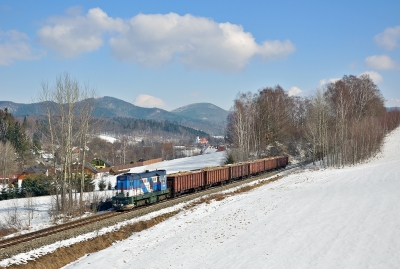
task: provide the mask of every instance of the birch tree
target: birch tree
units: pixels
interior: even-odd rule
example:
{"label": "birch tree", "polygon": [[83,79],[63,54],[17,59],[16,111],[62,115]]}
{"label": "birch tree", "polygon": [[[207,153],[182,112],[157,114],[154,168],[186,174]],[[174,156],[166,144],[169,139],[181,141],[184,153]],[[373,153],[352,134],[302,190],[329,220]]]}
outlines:
{"label": "birch tree", "polygon": [[[83,154],[78,157],[81,164],[81,183],[84,179],[85,154],[90,121],[91,116],[94,109],[94,98],[95,91],[87,86],[82,87],[77,80],[72,78],[68,73],[64,73],[56,78],[55,85],[51,86],[44,82],[42,84],[42,91],[39,98],[43,105],[49,131],[47,138],[54,158],[54,170],[61,172],[55,174],[56,208],[60,213],[67,215],[71,214],[73,209],[73,183],[74,177],[71,167],[74,161],[72,151],[74,146],[83,149]],[[80,195],[80,202],[82,205],[83,184],[81,184]]]}
{"label": "birch tree", "polygon": [[316,95],[312,98],[310,103],[308,107],[308,114],[306,124],[306,133],[311,144],[311,149],[313,158],[312,159],[314,163],[318,160],[321,161],[325,165],[327,160],[323,157],[327,156],[328,150],[328,135],[329,119],[328,114],[329,108],[323,93],[323,90],[317,90]]}
{"label": "birch tree", "polygon": [[261,131],[263,144],[265,147],[272,146],[277,146],[277,143],[285,145],[289,136],[290,124],[289,115],[292,105],[289,97],[279,85],[273,88],[269,87],[260,90],[257,101],[258,112],[261,118],[260,117]]}
{"label": "birch tree", "polygon": [[236,149],[232,154],[236,162],[237,161],[243,161],[248,160],[252,148],[251,145],[252,138],[255,136],[255,131],[254,124],[255,120],[253,93],[240,93],[234,101],[234,105],[230,114],[228,117],[228,121],[227,134],[228,138]]}

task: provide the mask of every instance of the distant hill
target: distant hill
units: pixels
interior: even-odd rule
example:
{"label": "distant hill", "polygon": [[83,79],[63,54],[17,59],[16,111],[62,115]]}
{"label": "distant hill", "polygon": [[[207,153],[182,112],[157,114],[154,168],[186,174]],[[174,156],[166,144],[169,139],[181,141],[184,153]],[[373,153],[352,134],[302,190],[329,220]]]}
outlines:
{"label": "distant hill", "polygon": [[184,120],[184,117],[179,117],[165,110],[157,108],[146,108],[137,106],[130,103],[113,97],[106,96],[101,98],[96,99],[96,108],[93,116],[114,117],[124,117],[140,119],[163,120],[175,121],[178,122]]}
{"label": "distant hill", "polygon": [[200,120],[217,123],[225,123],[229,112],[221,108],[210,103],[196,103],[190,105],[184,106],[171,111],[171,113],[185,117]]}
{"label": "distant hill", "polygon": [[22,104],[9,101],[0,101],[0,109],[4,109],[7,108],[9,113],[13,114],[13,116],[18,117],[30,116],[35,115],[40,115],[43,113],[40,109],[43,103]]}
{"label": "distant hill", "polygon": [[[185,109],[185,107],[174,110],[170,112],[159,108],[143,108],[113,97],[107,96],[97,99],[95,113],[94,111],[94,116],[113,117],[125,117],[139,119],[175,122],[181,125],[203,131],[213,135],[223,135],[224,133],[225,123],[228,112],[214,105],[210,104],[205,105],[203,104],[195,104],[186,106],[189,110]],[[213,120],[209,120],[201,118],[208,115],[212,116]],[[217,112],[210,113],[210,106],[213,106],[212,110]]]}
{"label": "distant hill", "polygon": [[400,112],[400,107],[388,107],[385,109],[389,112],[393,110],[399,110]]}
{"label": "distant hill", "polygon": [[[130,103],[113,97],[106,96],[96,99],[96,107],[93,116],[97,117],[101,116],[104,118],[122,117],[138,119],[175,122],[181,125],[203,131],[212,135],[223,135],[225,126],[226,117],[228,112],[214,105],[206,103],[195,104],[183,107],[170,112],[157,108],[147,108],[136,106]],[[42,109],[43,103],[22,104],[6,101],[0,101],[0,109],[8,108],[8,111],[16,117],[35,116],[43,115]]]}

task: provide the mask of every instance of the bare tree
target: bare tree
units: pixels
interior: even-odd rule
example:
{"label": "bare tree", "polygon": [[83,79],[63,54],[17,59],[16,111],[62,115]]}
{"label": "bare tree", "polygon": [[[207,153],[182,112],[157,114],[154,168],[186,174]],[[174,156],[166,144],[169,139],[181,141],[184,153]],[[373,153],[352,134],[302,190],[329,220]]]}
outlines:
{"label": "bare tree", "polygon": [[329,109],[328,104],[326,101],[322,90],[317,90],[316,94],[309,104],[308,109],[308,114],[306,122],[306,133],[311,144],[311,150],[313,158],[312,157],[313,162],[319,160],[326,164],[324,156],[326,156],[328,149],[328,132],[329,122],[328,113]]}
{"label": "bare tree", "polygon": [[11,204],[6,210],[7,213],[5,217],[5,222],[8,227],[17,229],[18,230],[22,228],[22,222],[19,208],[18,199],[12,199],[11,202]]}
{"label": "bare tree", "polygon": [[338,165],[343,165],[347,162],[346,157],[347,145],[346,141],[348,141],[347,135],[350,121],[352,113],[351,93],[349,89],[344,80],[340,80],[336,82],[329,84],[326,92],[325,93],[327,99],[330,103],[330,106],[332,109],[335,126],[336,131],[331,134],[334,134],[332,147],[331,151],[332,151],[331,157],[333,157],[333,161]]}
{"label": "bare tree", "polygon": [[125,165],[126,163],[126,158],[129,144],[129,140],[128,136],[124,135],[123,135],[120,140],[121,142],[120,152],[121,160],[120,162]]}
{"label": "bare tree", "polygon": [[254,135],[255,130],[254,127],[255,118],[254,109],[254,103],[253,94],[249,92],[245,94],[238,94],[237,98],[235,99],[234,104],[232,111],[228,117],[228,122],[227,135],[229,140],[237,150],[233,150],[232,154],[236,162],[237,161],[244,161],[249,159],[252,147],[251,146],[251,140]]}
{"label": "bare tree", "polygon": [[260,133],[264,135],[261,137],[264,147],[273,146],[277,146],[277,142],[282,145],[286,144],[289,137],[290,129],[290,116],[292,105],[292,101],[282,88],[278,85],[273,88],[268,87],[259,91],[259,95],[257,99],[258,111],[259,111],[261,128]]}
{"label": "bare tree", "polygon": [[25,201],[24,206],[27,211],[28,219],[28,226],[32,225],[31,224],[31,222],[34,218],[34,213],[36,209],[36,202],[34,198],[32,197],[32,193],[28,193],[27,192]]}
{"label": "bare tree", "polygon": [[76,131],[79,138],[79,145],[81,145],[82,149],[81,151],[78,151],[83,154],[79,156],[81,161],[81,169],[80,173],[81,175],[79,203],[83,208],[83,197],[85,177],[86,156],[88,140],[88,136],[89,128],[94,128],[98,122],[97,120],[91,122],[91,117],[95,109],[95,101],[93,97],[96,95],[96,92],[87,85],[86,84],[84,88],[81,92],[81,96],[82,102],[81,100],[79,104],[79,108],[80,114],[79,112],[78,120],[80,128]]}
{"label": "bare tree", "polygon": [[[56,179],[55,184],[59,184],[59,187],[55,188],[57,197],[56,202],[56,208],[65,215],[69,215],[72,211],[73,204],[72,189],[75,185],[73,181],[75,177],[71,168],[73,161],[73,150],[75,146],[83,150],[83,154],[80,155],[81,167],[81,183],[84,179],[85,155],[90,120],[94,107],[94,98],[95,91],[91,89],[87,86],[83,87],[67,73],[57,77],[55,85],[50,87],[47,83],[42,83],[42,92],[38,98],[43,102],[49,130],[49,134],[47,138],[54,156],[56,156],[54,163],[54,170],[60,169],[61,173],[55,176]],[[80,192],[82,197],[83,190],[81,186]],[[79,200],[82,204],[82,198]]]}
{"label": "bare tree", "polygon": [[162,159],[165,160],[169,160],[173,159],[174,155],[174,148],[172,143],[170,142],[164,142],[162,145],[161,151],[162,153]]}

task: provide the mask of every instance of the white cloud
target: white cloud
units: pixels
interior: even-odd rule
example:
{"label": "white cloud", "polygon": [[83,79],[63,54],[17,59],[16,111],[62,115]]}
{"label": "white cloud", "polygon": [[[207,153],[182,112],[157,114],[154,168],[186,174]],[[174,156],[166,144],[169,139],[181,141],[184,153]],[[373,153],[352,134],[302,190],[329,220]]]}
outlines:
{"label": "white cloud", "polygon": [[327,81],[329,81],[329,83],[334,83],[342,78],[331,78]]}
{"label": "white cloud", "polygon": [[82,6],[74,6],[69,8],[64,12],[67,14],[73,16],[80,16],[82,14],[84,10]]}
{"label": "white cloud", "polygon": [[376,69],[385,70],[396,69],[398,66],[399,65],[388,56],[386,55],[373,55],[375,56],[370,56],[365,59],[365,62],[368,67]]}
{"label": "white cloud", "polygon": [[293,86],[293,88],[292,86],[288,92],[289,97],[290,96],[294,96],[299,94],[303,91],[297,87]]}
{"label": "white cloud", "polygon": [[217,23],[208,18],[198,17],[188,14],[183,16],[173,13],[164,15],[160,14],[150,15],[140,14],[132,18],[129,22],[129,30],[110,40],[113,56],[122,61],[131,61],[148,66],[159,67],[169,63],[178,62],[188,68],[205,69],[214,69],[224,71],[237,71],[243,69],[252,57],[259,56],[266,60],[282,58],[294,52],[296,47],[289,41],[266,41],[260,45],[256,43],[251,33],[244,31],[242,26],[229,23]]}
{"label": "white cloud", "polygon": [[21,32],[15,30],[11,30],[4,32],[0,30],[0,65],[8,65],[12,64],[16,60],[32,60],[40,58],[43,54],[34,51],[31,47],[29,43],[29,39],[27,35]]}
{"label": "white cloud", "polygon": [[390,99],[385,102],[385,106],[388,107],[400,107],[400,99],[393,98],[391,99]]}
{"label": "white cloud", "polygon": [[265,41],[261,44],[257,44],[251,33],[245,32],[242,26],[229,23],[218,23],[208,18],[198,17],[188,14],[181,16],[175,13],[163,14],[139,14],[125,21],[120,18],[112,18],[99,8],[90,9],[86,15],[76,15],[78,9],[76,8],[68,11],[67,15],[60,17],[55,17],[48,20],[48,24],[38,31],[40,43],[65,57],[75,57],[81,54],[99,49],[108,37],[111,50],[111,54],[120,61],[135,62],[141,65],[153,67],[159,67],[172,63],[179,63],[188,68],[203,69],[212,69],[224,71],[237,71],[243,69],[252,57],[259,57],[265,61],[283,58],[295,52],[295,47],[290,40],[282,41],[277,40],[271,41]]}
{"label": "white cloud", "polygon": [[83,16],[78,14],[79,9],[69,9],[66,16],[56,17],[51,18],[47,21],[48,25],[44,26],[38,31],[39,41],[42,45],[60,54],[65,57],[76,57],[83,53],[93,51],[98,49],[104,44],[104,33],[120,31],[125,27],[122,19],[115,19],[111,18],[103,11],[99,8],[90,9],[87,14]]}
{"label": "white cloud", "polygon": [[200,97],[204,95],[204,93],[200,91],[192,91],[194,92],[190,92],[189,95],[191,97],[196,97],[194,98]]}
{"label": "white cloud", "polygon": [[331,79],[326,80],[328,79],[321,79],[319,82],[318,86],[321,87],[328,83],[334,83],[339,80],[341,79],[339,78],[329,78]]}
{"label": "white cloud", "polygon": [[392,28],[386,28],[383,33],[376,35],[374,39],[377,44],[378,45],[388,50],[392,50],[400,47],[399,41],[400,39],[400,25]]}
{"label": "white cloud", "polygon": [[353,69],[357,66],[357,62],[353,62],[348,65],[348,66]]}
{"label": "white cloud", "polygon": [[326,79],[321,79],[319,82],[318,86],[321,87],[326,84]]}
{"label": "white cloud", "polygon": [[369,75],[369,76],[373,81],[376,85],[377,84],[381,82],[383,82],[383,77],[378,73],[374,71],[368,71],[364,72],[360,74],[359,73],[359,78],[362,75]]}
{"label": "white cloud", "polygon": [[162,108],[166,108],[166,103],[159,98],[149,95],[143,94],[141,94],[137,96],[134,102],[134,105],[142,107],[155,108],[153,107]]}

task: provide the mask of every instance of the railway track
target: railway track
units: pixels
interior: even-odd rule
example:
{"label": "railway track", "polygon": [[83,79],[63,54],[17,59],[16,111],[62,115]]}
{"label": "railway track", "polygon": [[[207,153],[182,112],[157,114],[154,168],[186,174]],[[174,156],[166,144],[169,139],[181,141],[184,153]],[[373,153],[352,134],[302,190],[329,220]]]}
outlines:
{"label": "railway track", "polygon": [[[265,177],[269,177],[279,173],[281,170],[276,171],[272,171],[255,176],[228,184],[217,186],[193,193],[177,197],[146,206],[139,207],[128,211],[118,212],[113,211],[95,215],[84,218],[63,224],[32,232],[1,240],[0,243],[0,253],[10,247],[29,242],[38,239],[64,232],[78,227],[82,227],[90,224],[97,223],[119,216],[119,219],[123,219],[125,214],[128,220],[129,218],[146,214],[147,213],[142,213],[135,214],[135,211],[141,211],[145,209],[146,212],[151,212],[153,207],[153,211],[186,201],[198,198],[199,197],[217,192],[222,190],[239,186]],[[286,169],[288,171],[296,168],[301,165],[297,164],[295,165],[288,165]]]}
{"label": "railway track", "polygon": [[118,213],[114,211],[87,217],[77,220],[62,224],[39,230],[34,232],[24,234],[13,237],[8,238],[0,241],[0,249],[32,240],[43,237],[74,228],[105,219],[115,215]]}

